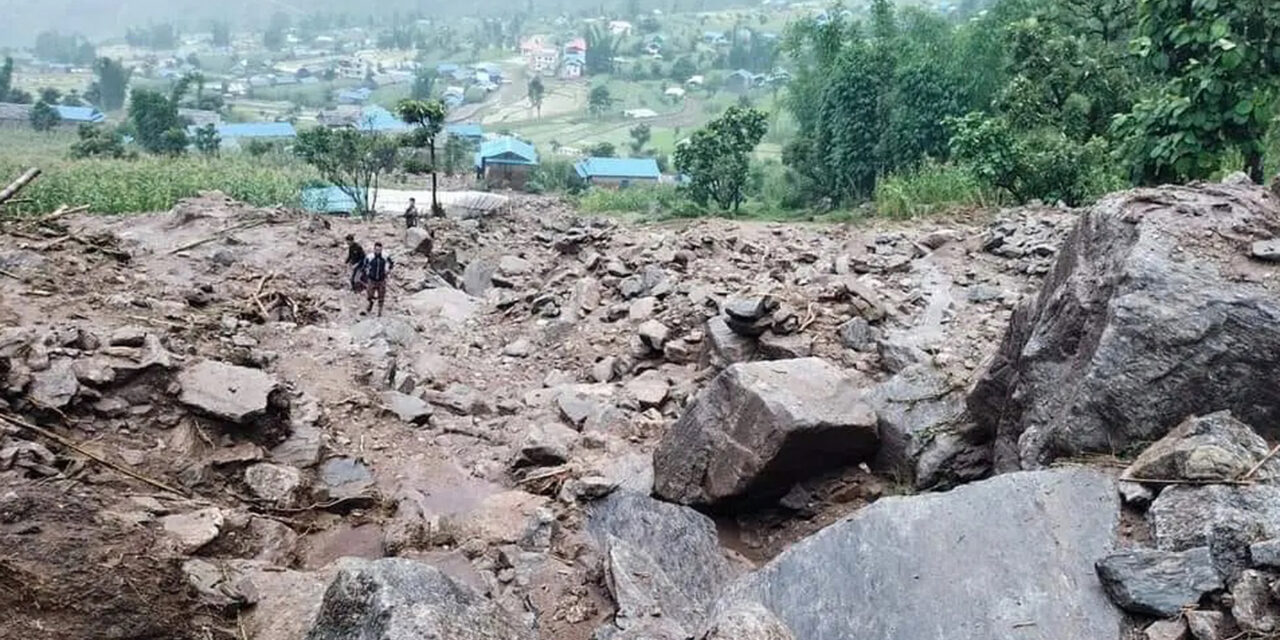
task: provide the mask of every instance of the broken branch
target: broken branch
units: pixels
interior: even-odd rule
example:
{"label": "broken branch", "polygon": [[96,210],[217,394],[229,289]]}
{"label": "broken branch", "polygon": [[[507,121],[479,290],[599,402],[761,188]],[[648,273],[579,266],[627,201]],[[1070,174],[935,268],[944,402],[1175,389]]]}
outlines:
{"label": "broken branch", "polygon": [[243,223],[221,230],[210,236],[181,246],[169,251],[167,255],[172,255],[195,248],[219,239],[232,232],[246,229],[265,224],[269,221],[263,219],[259,219]]}
{"label": "broken branch", "polygon": [[6,203],[33,180],[41,174],[40,168],[32,167],[25,172],[16,180],[0,191],[0,203]]}
{"label": "broken branch", "polygon": [[1280,452],[1280,443],[1274,447],[1255,465],[1240,479],[1244,481],[1251,479],[1266,463]]}

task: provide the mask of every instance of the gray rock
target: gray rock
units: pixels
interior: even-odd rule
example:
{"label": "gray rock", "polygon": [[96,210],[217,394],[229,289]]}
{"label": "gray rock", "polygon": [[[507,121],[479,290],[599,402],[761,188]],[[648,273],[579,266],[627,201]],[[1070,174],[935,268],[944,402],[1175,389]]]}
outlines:
{"label": "gray rock", "polygon": [[718,316],[710,319],[707,323],[707,333],[710,352],[710,358],[713,365],[719,368],[752,360],[756,354],[757,346],[756,341],[738,334],[731,329],[723,316]]}
{"label": "gray rock", "polygon": [[433,566],[401,558],[384,558],[341,570],[325,592],[323,603],[305,640],[420,640],[427,638],[455,640],[534,640],[534,633],[516,620],[502,608],[469,587],[458,583]]}
{"label": "gray rock", "polygon": [[192,554],[218,537],[224,524],[224,517],[221,510],[212,507],[191,512],[171,515],[161,518],[161,525],[165,533],[172,541],[176,550],[184,554]]}
{"label": "gray rock", "polygon": [[649,350],[661,353],[670,335],[670,329],[662,323],[656,320],[650,320],[640,325],[638,329],[638,334],[642,342]]}
{"label": "gray rock", "polygon": [[927,233],[919,237],[916,242],[920,245],[932,250],[936,250],[950,243],[963,241],[965,237],[964,233],[958,230],[946,229],[939,230]]}
{"label": "gray rock", "polygon": [[803,358],[813,356],[813,337],[802,334],[779,336],[770,331],[761,335],[758,340],[758,351],[763,359],[772,360],[781,360]]}
{"label": "gray rock", "polygon": [[839,326],[838,331],[841,344],[847,348],[860,352],[870,352],[876,347],[872,335],[872,330],[869,322],[861,317],[856,317]]}
{"label": "gray rock", "polygon": [[357,459],[341,457],[325,461],[319,468],[319,478],[324,490],[331,499],[345,499],[354,498],[366,495],[374,486],[373,478],[369,468]]}
{"label": "gray rock", "polygon": [[656,311],[658,302],[656,297],[649,296],[634,300],[628,307],[628,316],[631,321],[642,322],[650,319]]}
{"label": "gray rock", "polygon": [[426,229],[419,227],[414,227],[406,230],[405,237],[405,246],[407,251],[411,254],[419,255],[430,258],[433,248],[433,238],[430,232]]}
{"label": "gray rock", "polygon": [[140,347],[144,346],[148,332],[145,328],[135,325],[128,325],[114,330],[107,341],[110,346],[129,347]]}
{"label": "gray rock", "polygon": [[469,295],[479,298],[483,298],[488,290],[493,286],[493,278],[496,268],[492,263],[482,259],[478,259],[470,262],[463,271],[463,290]]}
{"label": "gray rock", "polygon": [[244,473],[244,478],[246,483],[255,496],[280,506],[291,506],[295,503],[303,484],[301,472],[296,467],[267,463],[259,463],[247,468]]}
{"label": "gray rock", "polygon": [[1215,570],[1208,547],[1200,547],[1181,552],[1141,549],[1130,550],[1108,556],[1097,563],[1097,572],[1105,590],[1117,606],[1132,613],[1162,617],[1169,617],[1178,614],[1184,606],[1196,604],[1205,594],[1224,588],[1222,577]]}
{"label": "gray rock", "polygon": [[1272,569],[1280,569],[1280,539],[1271,539],[1253,543],[1250,547],[1250,556],[1252,564],[1256,567]]}
{"label": "gray rock", "polygon": [[1084,452],[1112,452],[1138,442],[1157,441],[1188,416],[1230,410],[1239,420],[1263,429],[1263,437],[1280,436],[1280,389],[1274,383],[1274,363],[1280,360],[1280,301],[1264,282],[1239,279],[1230,267],[1235,250],[1210,248],[1190,253],[1184,248],[1214,234],[1232,235],[1235,229],[1275,227],[1280,221],[1280,202],[1259,187],[1205,186],[1137,190],[1109,196],[1081,215],[1036,299],[1026,301],[1015,313],[995,358],[968,398],[970,412],[995,439],[996,462],[1000,469],[1041,466],[1056,458]]}
{"label": "gray rock", "polygon": [[648,370],[630,381],[625,386],[627,393],[638,402],[642,409],[661,406],[667,399],[670,389],[670,384],[666,376],[656,370]]}
{"label": "gray rock", "polygon": [[867,391],[863,399],[874,410],[878,420],[881,442],[875,466],[914,480],[918,488],[949,486],[985,477],[990,471],[989,449],[977,443],[969,442],[960,432],[964,425],[965,411],[963,391],[950,382],[943,373],[927,365],[915,365]]}
{"label": "gray rock", "polygon": [[749,324],[761,319],[770,314],[779,304],[769,296],[765,296],[737,297],[731,298],[725,302],[723,309],[726,315],[735,320]]}
{"label": "gray rock", "polygon": [[794,640],[794,637],[781,621],[761,605],[754,603],[741,603],[725,611],[718,612],[715,618],[711,620],[704,632],[699,636],[699,640]]}
{"label": "gray rock", "polygon": [[432,405],[421,398],[396,391],[383,392],[383,401],[387,411],[393,414],[406,423],[420,426],[428,423],[434,412]]}
{"label": "gray rock", "polygon": [[109,360],[105,358],[96,357],[77,360],[72,365],[74,374],[78,382],[85,385],[100,387],[109,385],[116,380],[116,373]]}
{"label": "gray rock", "polygon": [[528,339],[520,338],[506,345],[503,349],[503,354],[510,357],[523,358],[528,357],[532,351],[532,345]]}
{"label": "gray rock", "polygon": [[919,347],[915,338],[906,331],[888,331],[876,340],[876,347],[881,359],[881,363],[884,369],[890,373],[898,373],[915,366],[927,364],[930,359],[927,353]]}
{"label": "gray rock", "polygon": [[1140,510],[1145,510],[1149,507],[1155,496],[1152,490],[1140,483],[1128,481],[1119,481],[1118,488],[1124,504]]}
{"label": "gray rock", "polygon": [[227,607],[248,605],[257,602],[257,594],[252,582],[238,572],[202,559],[194,558],[183,562],[182,571],[189,586],[195,590],[201,602],[214,607]]}
{"label": "gray rock", "polygon": [[282,463],[304,468],[314,466],[319,462],[323,447],[322,440],[322,432],[319,428],[307,426],[299,426],[294,428],[289,437],[283,442],[271,450],[271,458]]}
{"label": "gray rock", "polygon": [[1240,577],[1231,587],[1232,604],[1231,613],[1237,624],[1243,631],[1259,634],[1271,634],[1280,629],[1280,612],[1270,590],[1272,578],[1261,572],[1254,570],[1245,570]]}
{"label": "gray rock", "polygon": [[511,277],[526,275],[532,271],[533,265],[528,261],[515,255],[508,255],[501,258],[498,264],[498,271],[504,275]]}
{"label": "gray rock", "polygon": [[213,360],[203,360],[181,371],[177,379],[182,389],[180,401],[192,409],[219,419],[238,424],[245,424],[268,413],[271,395],[277,391],[278,384],[272,377],[260,370],[236,366]]}
{"label": "gray rock", "polygon": [[40,407],[45,407],[53,409],[61,409],[69,406],[81,389],[76,376],[73,361],[66,359],[57,359],[52,361],[47,369],[32,374],[27,396]]}
{"label": "gray rock", "polygon": [[648,291],[645,286],[643,277],[638,275],[632,275],[621,280],[618,285],[618,290],[620,294],[624,299],[628,300],[642,296]]}
{"label": "gray rock", "polygon": [[559,423],[551,423],[531,426],[522,441],[513,466],[517,468],[533,466],[552,466],[564,463],[568,460],[572,449],[581,438],[579,433]]}
{"label": "gray rock", "polygon": [[1262,437],[1224,411],[1201,417],[1188,418],[1166,436],[1149,447],[1127,468],[1122,477],[1158,480],[1178,480],[1217,481],[1238,479],[1263,462],[1252,477],[1261,480],[1280,478],[1280,460],[1267,459],[1270,448]]}
{"label": "gray rock", "polygon": [[1185,621],[1181,619],[1173,620],[1160,620],[1148,625],[1144,632],[1146,640],[1187,640],[1188,629]]}
{"label": "gray rock", "polygon": [[1190,633],[1195,640],[1226,640],[1229,631],[1227,622],[1223,613],[1217,611],[1201,610],[1188,610],[1184,614]]}
{"label": "gray rock", "polygon": [[733,578],[733,571],[720,549],[714,523],[708,518],[691,509],[657,501],[646,496],[624,491],[618,491],[588,506],[586,529],[606,559],[609,588],[619,606],[614,625],[624,630],[637,626],[656,613],[675,624],[689,635],[696,630],[723,587]]}
{"label": "gray rock", "polygon": [[1206,546],[1216,549],[1221,545],[1220,541],[1234,531],[1244,533],[1253,541],[1280,537],[1280,487],[1259,484],[1246,486],[1211,485],[1207,486],[1171,486],[1163,489],[1151,506],[1148,513],[1158,548],[1177,551]]}
{"label": "gray rock", "polygon": [[454,328],[459,327],[476,314],[482,301],[462,291],[448,287],[423,290],[403,300],[403,304],[411,310],[419,317],[425,319],[439,319],[447,326]]}
{"label": "gray rock", "polygon": [[781,620],[797,639],[927,639],[957,637],[991,640],[1069,640],[1117,638],[1122,618],[1098,584],[1092,563],[1114,549],[1119,507],[1114,484],[1106,475],[1083,469],[1062,468],[1049,471],[1008,474],[943,493],[884,498],[792,546],[768,564],[728,588],[717,611],[744,603],[759,603]]}
{"label": "gray rock", "polygon": [[1258,241],[1253,243],[1251,247],[1251,256],[1257,259],[1268,262],[1280,262],[1280,239],[1272,239],[1274,240]]}
{"label": "gray rock", "polygon": [[561,416],[573,427],[580,429],[590,421],[597,419],[606,411],[614,406],[613,399],[613,386],[606,384],[594,385],[568,385],[556,389],[555,400]]}
{"label": "gray rock", "polygon": [[867,460],[879,444],[875,413],[860,400],[854,384],[838,369],[824,360],[814,358],[733,365],[716,377],[662,439],[654,456],[656,494],[680,504],[723,507],[735,502],[771,500],[785,493],[794,483],[833,468]]}

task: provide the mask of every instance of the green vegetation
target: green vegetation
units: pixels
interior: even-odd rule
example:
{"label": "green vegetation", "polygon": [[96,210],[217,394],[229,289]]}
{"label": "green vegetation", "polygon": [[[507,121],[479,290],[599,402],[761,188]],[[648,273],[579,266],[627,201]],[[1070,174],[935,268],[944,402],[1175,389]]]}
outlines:
{"label": "green vegetation", "polygon": [[61,117],[58,111],[52,107],[49,103],[42,99],[34,104],[30,112],[30,124],[35,131],[49,131],[60,124]]}
{"label": "green vegetation", "polygon": [[756,110],[731,107],[723,116],[694,133],[689,142],[677,148],[674,158],[676,169],[689,177],[688,193],[693,202],[702,207],[714,202],[721,210],[738,211],[744,198],[749,166],[749,155],[763,137],[767,129],[767,115]]}
{"label": "green vegetation", "polygon": [[443,216],[444,212],[438,201],[437,194],[437,178],[436,141],[443,128],[443,124],[446,116],[446,107],[439,101],[406,100],[397,105],[396,112],[402,121],[415,127],[407,137],[408,146],[417,149],[427,148],[429,156],[432,196],[431,210],[433,216]]}
{"label": "green vegetation", "polygon": [[890,176],[878,182],[874,196],[874,208],[879,214],[895,218],[909,218],[932,214],[959,207],[979,208],[998,205],[1001,201],[998,194],[991,191],[965,167],[941,164],[928,160],[914,171]]}
{"label": "green vegetation", "polygon": [[380,135],[363,133],[354,129],[342,129],[334,130],[324,127],[316,127],[299,133],[294,146],[294,153],[317,171],[329,183],[336,186],[352,199],[358,211],[362,213],[374,211],[376,206],[376,188],[382,175],[394,169],[397,162],[398,147],[394,140]]}

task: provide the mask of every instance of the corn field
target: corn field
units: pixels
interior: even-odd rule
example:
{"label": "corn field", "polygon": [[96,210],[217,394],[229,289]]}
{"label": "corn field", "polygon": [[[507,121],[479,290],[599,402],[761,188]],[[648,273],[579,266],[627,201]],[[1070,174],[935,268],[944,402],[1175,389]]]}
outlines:
{"label": "corn field", "polygon": [[293,158],[271,155],[256,158],[245,154],[229,153],[213,158],[190,156],[176,158],[145,156],[135,159],[70,159],[66,154],[71,142],[59,135],[43,137],[26,132],[0,131],[0,187],[8,183],[28,167],[37,166],[44,172],[21,192],[18,204],[7,206],[5,213],[27,214],[52,212],[60,206],[88,205],[94,213],[115,214],[168,210],[180,199],[193,196],[201,191],[220,190],[232,197],[257,206],[298,205],[301,187],[320,178],[311,168]]}

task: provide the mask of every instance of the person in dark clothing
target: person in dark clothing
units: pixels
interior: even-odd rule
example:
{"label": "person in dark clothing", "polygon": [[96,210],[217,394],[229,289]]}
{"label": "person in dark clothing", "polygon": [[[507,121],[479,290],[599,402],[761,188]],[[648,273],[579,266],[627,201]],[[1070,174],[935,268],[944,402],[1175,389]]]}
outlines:
{"label": "person in dark clothing", "polygon": [[387,279],[394,266],[393,260],[388,256],[382,254],[382,243],[375,243],[373,254],[366,257],[364,264],[364,273],[367,283],[369,305],[365,313],[372,312],[375,299],[378,305],[378,316],[382,315],[385,300]]}
{"label": "person in dark clothing", "polygon": [[417,226],[419,218],[419,212],[417,211],[415,198],[410,198],[409,205],[404,214],[406,228],[412,228]]}
{"label": "person in dark clothing", "polygon": [[354,291],[360,291],[363,284],[363,273],[366,254],[362,246],[355,240],[353,235],[347,235],[346,238],[348,250],[347,258],[345,264],[352,268],[352,272],[350,278],[350,283]]}

